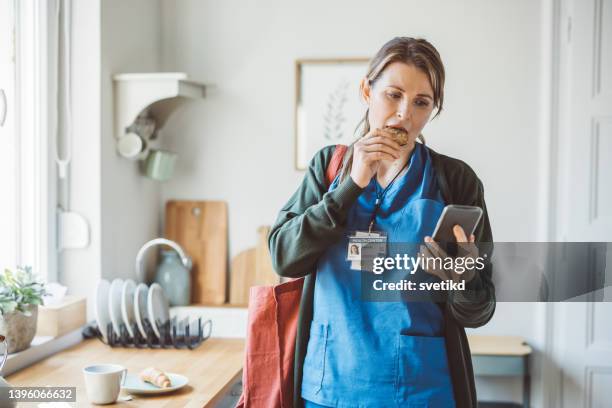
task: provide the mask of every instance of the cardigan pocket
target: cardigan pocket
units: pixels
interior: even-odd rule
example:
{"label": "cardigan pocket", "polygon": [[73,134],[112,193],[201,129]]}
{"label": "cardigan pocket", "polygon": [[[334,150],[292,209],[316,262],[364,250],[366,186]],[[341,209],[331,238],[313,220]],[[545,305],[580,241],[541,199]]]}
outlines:
{"label": "cardigan pocket", "polygon": [[416,336],[399,334],[397,345],[397,366],[396,395],[397,403],[402,406],[417,407],[454,407],[453,388],[451,382],[444,337],[430,336]]}
{"label": "cardigan pocket", "polygon": [[310,336],[307,348],[303,371],[303,383],[302,390],[309,394],[316,394],[320,392],[322,388],[325,372],[325,367],[329,326],[326,324],[312,322],[310,332]]}

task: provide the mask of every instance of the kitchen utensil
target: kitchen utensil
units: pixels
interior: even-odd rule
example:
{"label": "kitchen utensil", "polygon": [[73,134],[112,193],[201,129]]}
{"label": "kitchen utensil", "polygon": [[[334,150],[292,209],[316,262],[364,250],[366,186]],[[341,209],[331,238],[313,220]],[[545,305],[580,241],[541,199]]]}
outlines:
{"label": "kitchen utensil", "polygon": [[147,308],[153,331],[158,338],[161,338],[160,329],[158,326],[158,322],[163,325],[170,320],[169,305],[168,301],[164,294],[162,287],[158,283],[154,283],[150,286],[147,301]]}
{"label": "kitchen utensil", "polygon": [[114,364],[99,364],[83,368],[86,390],[88,398],[93,404],[108,404],[116,401],[122,385],[124,384],[127,373],[127,369],[122,366]]}
{"label": "kitchen utensil", "polygon": [[260,226],[257,230],[257,244],[255,248],[251,248],[241,252],[232,259],[230,271],[230,303],[237,305],[248,305],[249,291],[250,287],[257,285],[272,285],[280,283],[280,279],[273,269],[268,244],[268,235],[270,230],[270,226]]}
{"label": "kitchen utensil", "polygon": [[121,312],[121,305],[122,301],[121,297],[123,285],[123,280],[118,278],[112,281],[110,287],[108,301],[108,307],[110,318],[112,325],[113,329],[117,335],[120,335],[120,326],[122,321]]}
{"label": "kitchen utensil", "polygon": [[141,137],[137,134],[133,132],[128,132],[119,139],[117,143],[117,150],[119,154],[123,157],[134,160],[139,158],[140,155],[146,150],[147,146],[146,141]]}
{"label": "kitchen utensil", "polygon": [[146,274],[144,270],[144,257],[149,249],[155,246],[162,245],[167,245],[174,249],[178,254],[184,267],[191,271],[192,264],[192,260],[185,252],[181,246],[177,243],[168,239],[162,238],[156,238],[145,243],[140,249],[137,254],[135,266],[137,278],[141,281],[146,281]]}
{"label": "kitchen utensil", "polygon": [[124,283],[122,288],[121,301],[121,312],[122,318],[130,337],[134,337],[134,333],[132,328],[132,324],[134,321],[134,295],[136,288],[135,282],[131,279],[127,279]]}
{"label": "kitchen utensil", "polygon": [[105,341],[108,342],[107,331],[108,324],[111,322],[109,310],[109,300],[110,284],[107,280],[103,279],[98,282],[96,290],[95,301],[95,316],[98,327]]}
{"label": "kitchen utensil", "polygon": [[228,236],[227,203],[222,201],[169,201],[166,205],[165,236],[181,245],[193,258],[193,266],[191,271],[192,281],[192,303],[203,304],[223,304],[226,300],[226,295],[228,256],[227,250]]}
{"label": "kitchen utensil", "polygon": [[138,375],[132,374],[128,374],[125,383],[122,387],[123,390],[133,394],[162,394],[175,391],[183,387],[188,384],[188,377],[174,373],[166,373],[170,379],[171,383],[171,386],[167,388],[160,388],[141,380]]}
{"label": "kitchen utensil", "polygon": [[1,374],[3,367],[4,369],[4,363],[6,363],[6,359],[8,356],[8,345],[6,342],[6,337],[1,334],[0,335],[0,344],[2,344],[2,362],[0,362],[0,372]]}
{"label": "kitchen utensil", "polygon": [[143,338],[146,338],[146,333],[143,322],[145,318],[149,319],[147,307],[148,293],[149,289],[147,285],[141,282],[136,288],[134,296],[134,317],[137,324],[138,329],[141,334]]}
{"label": "kitchen utensil", "polygon": [[144,328],[143,319],[149,317],[149,313],[147,310],[147,299],[149,292],[149,287],[143,283],[139,283],[134,292],[134,320],[136,321],[136,325],[142,337],[146,337],[146,333]]}
{"label": "kitchen utensil", "polygon": [[150,178],[159,181],[164,181],[169,180],[172,176],[177,156],[176,154],[168,151],[158,150],[153,149],[149,151],[145,164],[145,174]]}
{"label": "kitchen utensil", "polygon": [[190,270],[184,266],[176,251],[172,250],[161,250],[162,258],[156,272],[155,281],[162,286],[171,306],[184,306],[189,305],[191,292],[191,281]]}
{"label": "kitchen utensil", "polygon": [[[161,336],[158,338],[153,330],[153,326],[148,321],[144,322],[145,336],[141,336],[139,327],[135,331],[135,336],[130,337],[126,330],[122,330],[121,335],[117,336],[112,328],[110,331],[107,344],[112,347],[121,347],[142,349],[146,348],[151,349],[167,349],[171,348],[180,349],[188,349],[192,350],[198,347],[212,335],[212,320],[199,317],[190,322],[186,319],[180,323],[175,316],[164,324],[157,324],[157,328]],[[101,339],[101,334],[94,326],[87,326],[83,331],[83,338],[96,338]]]}
{"label": "kitchen utensil", "polygon": [[231,264],[230,287],[230,303],[234,305],[239,305],[244,306],[248,304],[249,292],[250,287],[255,284],[256,255],[257,251],[256,248],[251,248],[241,252],[232,258]]}

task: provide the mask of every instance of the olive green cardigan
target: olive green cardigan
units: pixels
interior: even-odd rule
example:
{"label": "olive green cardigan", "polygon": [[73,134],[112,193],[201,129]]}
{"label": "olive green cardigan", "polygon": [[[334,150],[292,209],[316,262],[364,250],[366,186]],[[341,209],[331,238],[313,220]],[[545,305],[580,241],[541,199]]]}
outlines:
{"label": "olive green cardigan", "polygon": [[[292,278],[305,277],[299,313],[294,370],[294,407],[302,407],[301,391],[302,371],[312,321],[314,288],[317,262],[320,256],[332,245],[343,237],[349,210],[363,190],[348,177],[329,193],[325,175],[335,147],[329,146],[320,150],[312,159],[300,186],[281,210],[269,234],[269,245],[274,268],[279,275]],[[495,293],[491,278],[492,268],[490,262],[466,285],[466,291],[449,294],[446,302],[437,304],[442,308],[444,316],[444,333],[455,400],[457,408],[476,408],[477,404],[470,350],[464,328],[482,326],[490,320],[495,310]],[[427,147],[430,153],[437,181],[445,203],[480,206],[483,210],[483,216],[474,234],[481,254],[487,253],[487,259],[491,259],[493,240],[485,203],[482,183],[471,168],[464,162],[438,153]]]}

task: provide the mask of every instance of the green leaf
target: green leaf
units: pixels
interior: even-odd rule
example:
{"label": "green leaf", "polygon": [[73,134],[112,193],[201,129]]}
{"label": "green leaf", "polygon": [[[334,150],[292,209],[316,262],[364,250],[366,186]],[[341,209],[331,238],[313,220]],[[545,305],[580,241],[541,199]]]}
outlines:
{"label": "green leaf", "polygon": [[44,284],[36,279],[31,267],[28,266],[24,267],[17,267],[14,272],[7,268],[0,275],[0,310],[3,314],[12,312],[13,310],[25,311],[28,305],[38,305],[42,304],[42,298],[46,293]]}

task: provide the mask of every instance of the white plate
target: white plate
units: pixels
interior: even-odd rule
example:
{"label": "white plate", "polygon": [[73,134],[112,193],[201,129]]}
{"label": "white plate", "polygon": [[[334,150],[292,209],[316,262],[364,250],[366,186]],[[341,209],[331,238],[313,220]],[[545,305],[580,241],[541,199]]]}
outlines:
{"label": "white plate", "polygon": [[150,286],[147,301],[147,308],[153,331],[158,338],[161,338],[160,331],[155,320],[158,319],[163,324],[170,319],[169,307],[169,303],[163,292],[162,288],[158,283],[154,283]]}
{"label": "white plate", "polygon": [[134,292],[134,317],[136,320],[136,324],[140,333],[146,340],[147,334],[145,331],[143,322],[145,317],[148,318],[149,316],[149,312],[147,312],[147,296],[149,293],[149,287],[143,283],[139,283],[136,287],[136,292]]}
{"label": "white plate", "polygon": [[167,388],[160,388],[141,380],[137,375],[127,373],[124,385],[120,388],[130,393],[137,394],[159,394],[171,392],[179,389],[188,384],[188,378],[182,375],[171,373],[166,373],[170,379],[171,383],[171,386]]}
{"label": "white plate", "polygon": [[131,279],[127,279],[124,283],[122,288],[121,301],[121,309],[123,321],[130,336],[131,337],[135,337],[132,329],[132,324],[134,321],[134,294],[136,287],[135,282]]}
{"label": "white plate", "polygon": [[147,299],[149,292],[149,287],[143,283],[139,283],[136,287],[136,292],[134,292],[134,317],[136,320],[136,324],[140,333],[146,340],[147,336],[147,333],[144,328],[144,318],[149,318],[149,313],[147,310]]}
{"label": "white plate", "polygon": [[108,306],[109,293],[110,289],[110,284],[107,280],[103,279],[98,282],[96,290],[95,299],[95,316],[98,327],[102,335],[105,342],[108,342],[107,335],[107,327],[109,323],[111,323]]}
{"label": "white plate", "polygon": [[134,316],[139,330],[144,339],[146,337],[146,333],[144,328],[143,319],[148,318],[147,303],[148,291],[149,289],[147,285],[141,282],[136,288],[133,301],[134,303]]}
{"label": "white plate", "polygon": [[110,317],[114,331],[118,337],[120,334],[120,323],[122,322],[121,311],[121,296],[123,284],[123,280],[117,278],[111,282],[108,300],[108,308]]}

